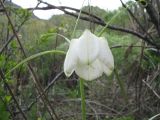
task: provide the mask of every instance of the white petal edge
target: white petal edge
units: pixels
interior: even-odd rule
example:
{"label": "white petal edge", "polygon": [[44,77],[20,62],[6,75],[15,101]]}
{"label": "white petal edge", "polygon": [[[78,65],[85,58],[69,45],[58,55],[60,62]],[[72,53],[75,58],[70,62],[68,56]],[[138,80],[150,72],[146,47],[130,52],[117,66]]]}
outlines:
{"label": "white petal edge", "polygon": [[79,58],[81,62],[85,64],[89,64],[94,61],[97,57],[99,52],[99,38],[93,34],[88,30],[85,30],[81,37],[79,38],[78,43],[78,52],[77,50]]}
{"label": "white petal edge", "polygon": [[103,64],[104,72],[106,75],[110,75],[114,68],[114,59],[111,51],[108,45],[108,44],[107,40],[103,37],[98,38],[100,39],[100,46],[99,59],[104,65]]}
{"label": "white petal edge", "polygon": [[102,76],[103,72],[103,68],[99,60],[95,60],[92,64],[88,65],[82,64],[78,62],[78,63],[75,70],[76,73],[79,77],[84,79],[85,80],[91,81],[92,80],[96,79],[101,76]]}
{"label": "white petal edge", "polygon": [[112,68],[108,68],[108,66],[107,66],[101,62],[103,68],[103,72],[108,76],[111,75],[111,74],[113,70]]}
{"label": "white petal edge", "polygon": [[77,43],[78,39],[72,39],[70,43],[69,50],[67,52],[64,63],[64,72],[67,77],[71,76],[71,75],[74,71],[75,67],[77,63],[77,59],[78,59],[76,51],[77,45]]}

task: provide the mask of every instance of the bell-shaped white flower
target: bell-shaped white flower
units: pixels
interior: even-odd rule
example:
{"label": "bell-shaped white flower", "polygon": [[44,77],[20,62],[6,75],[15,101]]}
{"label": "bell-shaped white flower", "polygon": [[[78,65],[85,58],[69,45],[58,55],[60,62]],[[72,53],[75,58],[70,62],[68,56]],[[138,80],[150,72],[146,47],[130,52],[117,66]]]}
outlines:
{"label": "bell-shaped white flower", "polygon": [[72,39],[70,43],[69,49],[66,55],[66,57],[64,63],[64,71],[66,75],[68,77],[75,71],[77,75],[85,80],[93,80],[99,77],[103,74],[103,71],[106,75],[110,75],[112,72],[114,68],[114,61],[113,56],[109,47],[108,44],[107,40],[103,37],[98,37],[93,34],[88,30],[85,30],[81,37],[77,39]]}

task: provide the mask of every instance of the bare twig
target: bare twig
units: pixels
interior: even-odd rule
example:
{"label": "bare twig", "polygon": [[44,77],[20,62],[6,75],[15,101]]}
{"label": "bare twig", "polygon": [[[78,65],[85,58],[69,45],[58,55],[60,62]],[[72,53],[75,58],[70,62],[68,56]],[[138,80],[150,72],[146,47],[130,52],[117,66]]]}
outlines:
{"label": "bare twig", "polygon": [[[8,41],[4,44],[0,50],[0,54],[2,54],[5,49],[8,45],[13,39],[15,36],[15,34],[13,34],[8,40],[7,38]],[[17,27],[16,33],[18,33],[19,32],[21,28],[28,19],[27,18],[23,20],[21,24]],[[34,9],[35,11],[35,8],[41,3],[38,3],[36,7],[32,9],[32,13]],[[3,8],[3,12],[6,12],[4,10]]]}
{"label": "bare twig", "polygon": [[[58,79],[58,78],[62,76],[60,75],[63,75],[63,71],[61,72],[60,73],[55,76],[57,77],[54,77],[54,78],[44,90],[44,92],[47,92],[54,84]],[[33,102],[29,104],[27,108],[22,110],[25,111],[29,111],[32,107],[43,94],[42,92],[41,94],[39,94]],[[17,111],[18,112],[13,112],[16,114],[20,113]]]}
{"label": "bare twig", "polygon": [[[58,80],[58,79],[63,73],[63,71],[59,73],[50,83],[44,90],[44,92],[47,92],[51,86],[53,86],[56,80]],[[34,101],[29,105],[27,109],[29,109],[35,104],[33,103],[37,103],[35,102],[44,94],[42,93],[36,97],[35,101]]]}
{"label": "bare twig", "polygon": [[[94,104],[105,108],[111,111],[112,112],[118,114],[116,115],[121,115],[119,112],[114,109],[102,104],[98,102],[89,100],[85,100],[86,102],[87,103]],[[61,101],[64,102],[78,102],[76,101],[80,102],[82,100],[80,99],[68,99]]]}
{"label": "bare twig", "polygon": [[[145,31],[146,30],[142,28],[144,27],[140,25],[140,26],[146,34],[147,35],[144,35],[135,31],[134,31],[130,29],[123,28],[113,25],[109,25],[106,27],[112,30],[119,31],[131,34],[138,37],[139,38],[143,40],[151,45],[152,45],[158,48],[159,50],[160,48],[160,46],[159,46],[150,40],[154,40],[153,39],[150,34],[147,33],[147,31]],[[78,16],[78,14],[76,14],[80,12],[80,10],[75,8],[64,6],[58,6],[52,5],[46,2],[44,2],[40,0],[39,0],[41,4],[42,3],[47,5],[47,7],[38,7],[38,6],[35,8],[29,8],[26,10],[46,10],[57,9],[63,11],[64,13],[77,18]],[[97,24],[102,26],[106,26],[106,23],[100,18],[94,15],[89,13],[82,10],[83,11],[81,11],[83,15],[86,15],[84,16],[80,16],[80,19],[87,21],[89,21]],[[70,12],[69,10],[75,11],[76,13]],[[133,13],[132,16],[133,18]],[[3,9],[2,11],[4,11]],[[131,13],[130,11],[129,13]],[[135,20],[135,17],[134,18]],[[137,22],[137,19],[136,20]]]}
{"label": "bare twig", "polygon": [[[43,93],[43,96],[41,97],[43,101],[47,106],[48,109],[47,109],[49,113],[50,114],[52,119],[54,119],[53,114],[54,114],[56,119],[59,120],[59,119],[54,110],[52,106],[51,105],[51,104],[48,99],[44,92],[42,87],[39,81],[38,80],[38,79],[33,69],[29,63],[27,65],[32,76],[35,84],[36,84],[37,89],[39,93]],[[25,58],[27,58],[27,56],[23,47],[17,34],[15,29],[9,16],[2,1],[0,0],[0,2],[2,6],[5,11],[5,13],[11,26],[13,32],[16,38],[18,43],[20,46],[22,52]]]}
{"label": "bare twig", "polygon": [[[131,45],[115,45],[110,47],[111,49],[118,48],[129,47]],[[144,47],[144,46],[138,45],[134,45],[131,47],[134,47],[139,48]],[[150,46],[145,46],[145,49],[146,48],[154,48]]]}
{"label": "bare twig", "polygon": [[160,99],[160,95],[158,95],[158,94],[148,83],[144,80],[142,80],[145,85],[151,90],[158,99]]}
{"label": "bare twig", "polygon": [[[150,44],[156,46],[157,48],[160,48],[160,47],[155,44],[154,42],[151,42],[154,41],[151,35],[145,29],[134,15],[130,9],[124,4],[122,0],[119,1],[121,2],[122,5],[128,12],[137,23],[143,31],[149,37],[149,39],[146,39],[146,42],[148,42]],[[152,41],[151,40],[152,40]]]}
{"label": "bare twig", "polygon": [[[42,2],[41,0],[41,3],[43,3],[47,5],[47,7],[36,7],[35,10],[44,10],[57,9],[63,11],[64,13],[77,18],[78,16],[78,14],[76,13],[70,12],[67,10],[71,10],[76,12],[80,12],[80,10],[74,8],[63,6],[58,6],[52,5],[46,2]],[[151,39],[149,38],[145,35],[143,35],[135,31],[129,29],[123,28],[113,25],[109,25],[106,27],[112,30],[119,31],[131,34],[138,37],[139,38],[154,46],[156,46],[158,48],[160,48],[160,47],[156,45],[156,44],[149,40]],[[82,14],[87,16],[80,16],[80,19],[87,21],[89,21],[97,24],[102,26],[106,26],[106,23],[100,18],[92,14],[86,12],[82,10]],[[28,8],[28,10],[32,10],[34,8]]]}
{"label": "bare twig", "polygon": [[3,81],[3,82],[9,91],[9,92],[13,99],[19,111],[22,115],[25,120],[27,120],[27,118],[19,105],[18,102],[15,97],[10,87],[6,81],[5,82],[5,77],[2,71],[3,70],[0,70],[0,74]]}
{"label": "bare twig", "polygon": [[90,103],[87,103],[88,105],[95,114],[96,120],[100,119],[99,118],[96,110]]}
{"label": "bare twig", "polygon": [[[2,47],[0,50],[0,54],[2,54],[5,49],[8,45],[13,39],[15,37],[14,33]],[[23,24],[26,22],[26,18],[21,24],[16,31],[18,33]]]}
{"label": "bare twig", "polygon": [[[159,36],[160,36],[160,29],[159,16],[158,18],[159,14],[155,9],[155,8],[151,3],[151,1],[148,1],[148,3],[145,7],[147,12],[149,15],[152,22],[155,26]],[[158,1],[159,0],[157,0],[157,1]]]}

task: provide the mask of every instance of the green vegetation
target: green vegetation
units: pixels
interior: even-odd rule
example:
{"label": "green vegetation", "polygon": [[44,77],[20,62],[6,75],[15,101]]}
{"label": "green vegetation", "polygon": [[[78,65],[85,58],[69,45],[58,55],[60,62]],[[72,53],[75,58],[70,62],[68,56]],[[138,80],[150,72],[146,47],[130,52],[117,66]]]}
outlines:
{"label": "green vegetation", "polygon": [[[51,118],[48,109],[47,100],[40,99],[41,90],[37,88],[34,76],[38,80],[42,89],[46,90],[46,95],[49,102],[56,113],[61,120],[81,120],[81,113],[80,96],[78,76],[74,74],[68,79],[63,73],[63,64],[65,56],[69,46],[67,39],[71,40],[72,34],[77,18],[65,14],[61,15],[54,15],[50,20],[41,20],[36,17],[30,12],[8,3],[6,3],[8,13],[9,13],[15,29],[18,30],[17,33],[26,54],[27,58],[23,55],[22,49],[13,34],[12,29],[4,12],[0,12],[0,94],[0,120],[23,120],[22,114],[19,110],[13,98],[15,97],[20,107],[25,114],[28,120],[50,120]],[[98,79],[90,82],[85,82],[84,85],[86,101],[87,120],[147,120],[153,116],[159,114],[160,110],[160,90],[160,77],[159,73],[160,61],[160,53],[152,51],[151,47],[155,47],[145,42],[137,36],[127,33],[110,29],[105,29],[102,35],[107,39],[113,53],[117,75],[113,72],[111,76],[106,76],[104,75]],[[112,11],[106,11],[99,8],[87,6],[81,9],[95,15],[111,25],[119,26],[125,29],[129,29],[144,35],[145,37],[146,34],[129,14],[125,8],[121,7],[119,9]],[[145,8],[137,3],[129,2],[127,3],[129,9],[133,12],[144,28],[154,39],[152,42],[159,44],[158,33],[153,25],[149,20],[148,15],[142,10]],[[92,22],[86,21],[79,19],[74,36],[76,38],[80,36],[85,29],[89,29],[97,35],[100,33],[104,26],[98,25]],[[8,84],[13,94],[13,97],[5,85]],[[11,42],[2,50],[6,42],[11,39]],[[29,64],[32,68],[32,70],[26,65]],[[119,77],[120,82],[117,81]],[[35,75],[32,72],[33,69]],[[128,100],[126,101],[126,96]]]}

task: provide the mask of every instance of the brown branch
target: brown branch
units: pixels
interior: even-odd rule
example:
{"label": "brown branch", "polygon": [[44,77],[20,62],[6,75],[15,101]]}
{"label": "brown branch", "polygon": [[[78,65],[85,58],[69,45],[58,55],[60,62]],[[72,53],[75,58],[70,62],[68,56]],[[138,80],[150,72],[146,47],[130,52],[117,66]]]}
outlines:
{"label": "brown branch", "polygon": [[[160,46],[158,46],[153,42],[152,41],[154,41],[151,35],[145,29],[141,24],[138,19],[136,18],[135,15],[132,13],[132,11],[124,4],[122,0],[120,0],[120,1],[122,5],[128,12],[131,16],[137,23],[146,35],[146,36],[148,36],[148,37],[146,37],[147,39],[144,40],[147,41],[150,44],[158,48],[158,49],[160,49]],[[152,40],[152,41],[151,41]]]}
{"label": "brown branch", "polygon": [[144,80],[142,80],[145,85],[151,90],[158,99],[160,99],[160,95],[158,95],[158,94],[148,83]]}
{"label": "brown branch", "polygon": [[[80,13],[80,11],[81,11],[82,14],[86,15],[98,20],[103,22],[103,20],[95,15],[89,13],[84,11],[79,10],[79,9],[74,8],[65,6],[57,6],[49,4],[46,2],[40,2],[46,4],[49,6],[45,7],[37,7],[34,9],[39,10],[44,10],[57,9],[63,11],[64,13],[68,10],[76,11],[74,12]],[[26,10],[33,10],[33,8],[29,8]]]}
{"label": "brown branch", "polygon": [[[155,26],[157,30],[159,37],[160,35],[160,26],[159,17],[157,16],[159,16],[153,5],[152,6],[151,2],[148,1],[148,3],[146,7],[145,7],[148,14],[149,15],[152,22]],[[159,0],[157,0],[157,1],[158,1]]]}
{"label": "brown branch", "polygon": [[[131,46],[129,45],[114,45],[116,46],[111,46],[111,49],[118,48],[129,47]],[[134,45],[130,47],[135,47],[140,48],[142,47],[147,48],[154,48],[150,46],[144,46],[146,47],[139,45]]]}
{"label": "brown branch", "polygon": [[[110,108],[110,107],[95,101],[92,101],[88,99],[86,99],[85,102],[88,103],[92,104],[103,107],[104,108],[110,111],[119,115],[120,115],[122,114],[118,111],[112,108]],[[67,99],[60,101],[63,102],[79,102],[82,100],[78,98],[79,99]]]}
{"label": "brown branch", "polygon": [[[13,34],[8,40],[5,44],[4,42],[4,44],[0,50],[0,54],[2,54],[5,49],[8,45],[13,39],[15,36],[15,34]],[[21,24],[22,25],[18,26],[18,30],[17,28],[16,32],[17,34],[20,30],[20,29],[24,24],[27,20],[26,18]]]}
{"label": "brown branch", "polygon": [[[147,35],[148,36],[139,33],[130,29],[123,28],[113,25],[109,25],[106,27],[112,30],[128,33],[133,35],[141,39],[149,44],[154,46],[159,49],[160,49],[160,46],[159,46],[153,42],[152,43],[153,39],[150,34],[148,34],[145,30],[145,28],[144,30],[142,25],[141,27],[145,32]],[[41,1],[39,2],[47,5],[47,7],[38,7],[38,6],[34,8],[29,8],[26,10],[46,10],[57,9],[62,11],[66,14],[77,18],[78,16],[78,14],[71,12],[67,11],[70,10],[74,11],[78,13],[80,12],[80,10],[75,8],[64,6],[58,6],[52,5],[46,2]],[[83,15],[87,15],[84,17],[85,16],[80,16],[80,19],[87,21],[89,21],[97,24],[102,26],[106,26],[106,23],[100,18],[94,15],[89,13],[82,10],[81,12]]]}
{"label": "brown branch", "polygon": [[0,12],[4,12],[4,9],[0,9]]}
{"label": "brown branch", "polygon": [[[0,56],[2,54],[5,49],[13,39],[15,36],[15,34],[14,34],[8,39],[6,40],[9,40],[5,43],[4,44],[0,50]],[[23,20],[19,26],[17,26],[16,34],[17,33],[19,32],[21,28],[28,19],[27,18]],[[1,10],[4,12],[6,11],[3,9],[1,9],[0,10],[1,13]],[[39,2],[36,7],[40,4]],[[36,8],[33,8],[32,11],[33,13],[33,10]]]}
{"label": "brown branch", "polygon": [[18,102],[15,97],[10,87],[6,81],[5,82],[5,77],[1,69],[0,72],[0,73],[2,80],[6,87],[9,91],[9,92],[13,99],[19,111],[22,115],[25,120],[27,120],[27,118],[19,105]]}
{"label": "brown branch", "polygon": [[[158,46],[150,40],[153,39],[146,31],[147,35],[148,36],[144,35],[143,35],[137,32],[130,29],[123,28],[113,25],[109,25],[106,27],[112,30],[123,32],[131,34],[138,37],[139,38],[148,43],[151,45],[155,46],[156,48],[160,48],[160,46]],[[79,10],[78,9],[64,6],[58,6],[52,5],[46,2],[41,1],[41,3],[45,4],[48,6],[46,7],[36,7],[35,10],[44,10],[57,9],[62,11],[66,14],[77,18],[78,17],[78,13],[81,11]],[[92,14],[86,12],[82,10],[81,13],[86,16],[80,16],[80,19],[87,21],[89,21],[97,24],[102,26],[106,26],[106,23],[100,18]],[[77,13],[67,11],[70,10],[77,12]],[[34,8],[29,8],[26,10],[31,10]]]}
{"label": "brown branch", "polygon": [[[62,70],[61,72],[54,77],[54,78],[44,90],[44,92],[47,92],[54,84],[64,73]],[[38,95],[34,101],[29,104],[27,108],[22,111],[29,111],[32,107],[43,94],[44,93],[42,93]],[[13,112],[16,114],[20,113],[17,111],[18,112]]]}
{"label": "brown branch", "polygon": [[[38,78],[35,73],[33,69],[30,64],[29,62],[27,65],[31,74],[33,78],[33,80],[36,85],[36,87],[39,93],[43,93],[43,96],[41,96],[42,100],[44,103],[45,104],[46,104],[48,109],[47,109],[52,119],[54,120],[53,113],[55,117],[57,120],[59,120],[59,119],[52,106],[44,92],[44,91],[39,81],[38,82]],[[0,2],[2,6],[5,11],[4,11],[6,15],[6,18],[7,16],[9,22],[11,26],[11,28],[15,36],[18,43],[25,58],[27,58],[26,52],[25,51],[20,40],[18,36],[11,20],[4,5],[2,1],[0,0]]]}

